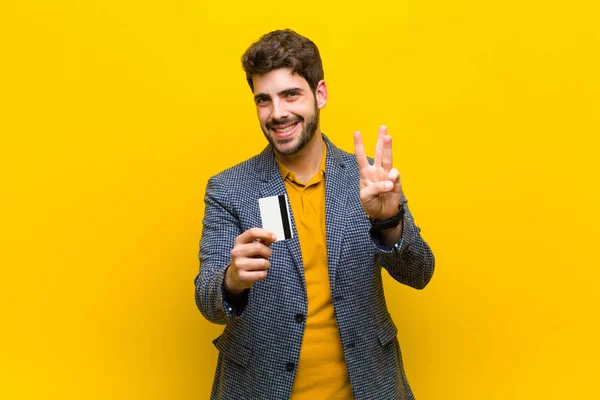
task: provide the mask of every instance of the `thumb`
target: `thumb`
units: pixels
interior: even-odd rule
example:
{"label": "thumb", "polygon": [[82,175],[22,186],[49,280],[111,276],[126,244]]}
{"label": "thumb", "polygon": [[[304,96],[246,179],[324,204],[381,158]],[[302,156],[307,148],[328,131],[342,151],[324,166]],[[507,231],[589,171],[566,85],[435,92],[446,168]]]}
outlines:
{"label": "thumb", "polygon": [[389,192],[394,189],[394,185],[391,181],[385,180],[387,181],[382,181],[371,184],[363,188],[361,192],[361,197],[365,200],[369,200],[381,194]]}

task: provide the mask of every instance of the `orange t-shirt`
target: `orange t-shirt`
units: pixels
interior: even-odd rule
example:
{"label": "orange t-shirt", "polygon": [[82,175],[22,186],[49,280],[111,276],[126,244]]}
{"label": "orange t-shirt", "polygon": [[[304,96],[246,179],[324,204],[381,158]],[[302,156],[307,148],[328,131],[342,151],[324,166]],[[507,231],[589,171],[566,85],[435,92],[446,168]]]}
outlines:
{"label": "orange t-shirt", "polygon": [[290,399],[294,400],[349,399],[353,397],[330,291],[326,239],[325,210],[325,165],[326,153],[324,144],[324,151],[319,172],[305,184],[298,180],[295,174],[279,163],[279,167],[285,183],[295,221],[303,261],[308,303],[308,313],[296,375]]}

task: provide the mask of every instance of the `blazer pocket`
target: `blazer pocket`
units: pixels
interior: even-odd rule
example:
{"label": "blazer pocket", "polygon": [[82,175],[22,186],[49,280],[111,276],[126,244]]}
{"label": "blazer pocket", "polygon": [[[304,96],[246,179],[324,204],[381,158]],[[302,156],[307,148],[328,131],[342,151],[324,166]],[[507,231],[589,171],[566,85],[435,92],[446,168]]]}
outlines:
{"label": "blazer pocket", "polygon": [[380,325],[377,330],[377,335],[381,346],[385,346],[390,343],[396,338],[398,330],[390,316],[388,317],[383,324]]}
{"label": "blazer pocket", "polygon": [[237,341],[233,341],[227,340],[222,335],[213,340],[213,343],[215,346],[223,356],[225,358],[238,365],[243,367],[247,367],[250,358],[252,353],[252,349],[244,344]]}

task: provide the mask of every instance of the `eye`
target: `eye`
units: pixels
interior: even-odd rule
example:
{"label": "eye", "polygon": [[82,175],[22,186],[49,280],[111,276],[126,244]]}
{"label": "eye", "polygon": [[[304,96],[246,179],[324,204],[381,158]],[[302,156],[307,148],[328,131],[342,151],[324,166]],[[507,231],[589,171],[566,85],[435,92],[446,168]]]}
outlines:
{"label": "eye", "polygon": [[295,97],[299,95],[300,94],[296,91],[291,91],[286,94],[286,95],[288,98],[293,97]]}
{"label": "eye", "polygon": [[264,97],[260,97],[255,100],[256,105],[263,105],[268,103],[268,99]]}

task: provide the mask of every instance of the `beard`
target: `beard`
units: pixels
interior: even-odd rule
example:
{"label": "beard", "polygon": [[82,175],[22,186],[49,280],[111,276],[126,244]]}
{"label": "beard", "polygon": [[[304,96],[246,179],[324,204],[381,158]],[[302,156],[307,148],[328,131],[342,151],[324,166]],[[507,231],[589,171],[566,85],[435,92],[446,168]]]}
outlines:
{"label": "beard", "polygon": [[[277,120],[270,120],[267,122],[265,127],[261,127],[266,138],[273,148],[280,154],[285,156],[294,155],[303,149],[311,141],[315,134],[319,123],[319,111],[316,104],[316,98],[315,103],[314,112],[305,118],[298,116]],[[270,129],[276,126],[277,126],[296,122],[304,122],[299,138],[293,137],[286,140],[277,142],[270,133]],[[279,148],[282,144],[285,145],[295,140],[297,141],[293,146],[289,147]],[[278,147],[278,142],[280,146]]]}

